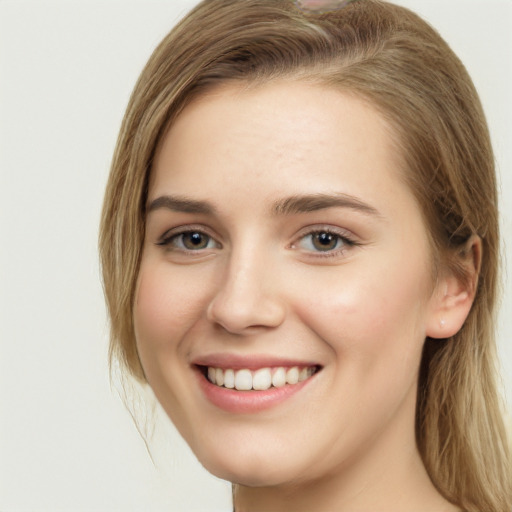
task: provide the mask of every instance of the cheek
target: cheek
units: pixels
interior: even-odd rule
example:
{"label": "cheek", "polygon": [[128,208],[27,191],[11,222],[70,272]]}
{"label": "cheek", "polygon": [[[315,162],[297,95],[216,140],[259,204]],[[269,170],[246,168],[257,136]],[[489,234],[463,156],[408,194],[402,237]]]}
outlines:
{"label": "cheek", "polygon": [[175,348],[183,334],[193,325],[201,315],[207,300],[201,286],[195,285],[195,281],[188,278],[186,272],[171,272],[169,266],[161,263],[142,263],[139,275],[134,312],[134,321],[137,344],[142,355],[150,350],[158,352]]}
{"label": "cheek", "polygon": [[379,267],[373,272],[369,271],[370,265],[361,266],[361,271],[354,267],[346,270],[341,267],[338,278],[326,280],[322,293],[311,295],[299,306],[301,317],[330,345],[334,352],[351,351],[361,356],[373,357],[376,353],[381,354],[384,348],[405,348],[409,350],[414,344],[416,349],[423,344],[425,333],[425,317],[428,289],[427,281],[424,277],[424,273],[418,268],[408,271],[407,266],[396,265],[385,270]]}
{"label": "cheek", "polygon": [[183,377],[187,370],[186,358],[187,348],[183,340],[186,335],[195,324],[202,306],[202,297],[197,293],[200,288],[196,286],[179,272],[171,272],[172,268],[165,262],[153,261],[149,258],[142,262],[137,285],[134,313],[134,323],[137,349],[148,383],[166,412],[185,437],[191,434],[187,426],[192,422],[187,416],[187,408],[183,401],[189,390]]}

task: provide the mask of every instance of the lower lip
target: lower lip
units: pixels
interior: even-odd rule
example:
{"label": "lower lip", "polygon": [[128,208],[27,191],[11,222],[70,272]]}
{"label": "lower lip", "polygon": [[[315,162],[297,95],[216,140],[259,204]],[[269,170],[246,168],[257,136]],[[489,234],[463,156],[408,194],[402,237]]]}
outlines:
{"label": "lower lip", "polygon": [[199,385],[207,399],[215,406],[227,412],[240,414],[243,413],[254,413],[269,409],[280,404],[302,390],[315,378],[316,374],[301,382],[293,385],[286,385],[282,387],[273,387],[263,391],[252,390],[250,391],[239,391],[217,386],[211,383],[199,369],[196,373],[199,380]]}

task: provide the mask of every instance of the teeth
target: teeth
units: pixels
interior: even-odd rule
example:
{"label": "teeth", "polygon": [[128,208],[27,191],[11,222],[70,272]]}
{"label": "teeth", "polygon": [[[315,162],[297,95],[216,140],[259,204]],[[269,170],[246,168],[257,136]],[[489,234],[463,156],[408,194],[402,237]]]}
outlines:
{"label": "teeth", "polygon": [[274,373],[272,377],[272,383],[274,387],[283,387],[286,383],[286,373],[284,369],[285,368],[277,368]]}
{"label": "teeth", "polygon": [[224,384],[224,373],[221,368],[217,368],[215,372],[215,376],[216,384],[219,386],[223,386]]}
{"label": "teeth", "polygon": [[282,387],[287,384],[292,385],[296,384],[305,380],[312,376],[316,371],[314,367],[304,367],[306,368],[292,367],[287,369],[283,367],[271,368],[263,368],[253,371],[247,369],[243,369],[236,371],[232,369],[225,369],[208,367],[207,372],[207,376],[209,381],[218,386],[241,391],[258,390],[267,390],[273,387]]}
{"label": "teeth", "polygon": [[272,377],[270,368],[265,368],[258,370],[254,373],[252,387],[256,390],[265,390],[269,389],[272,385]]}
{"label": "teeth", "polygon": [[289,369],[286,373],[286,382],[289,384],[295,384],[299,382],[299,369],[296,367],[294,367]]}
{"label": "teeth", "polygon": [[299,378],[298,379],[300,383],[308,378],[308,368],[304,368],[300,370],[299,374]]}
{"label": "teeth", "polygon": [[250,370],[238,370],[235,375],[235,388],[238,390],[252,390],[253,381],[252,374]]}
{"label": "teeth", "polygon": [[235,386],[235,375],[234,370],[229,369],[224,372],[224,385],[226,388],[233,389]]}

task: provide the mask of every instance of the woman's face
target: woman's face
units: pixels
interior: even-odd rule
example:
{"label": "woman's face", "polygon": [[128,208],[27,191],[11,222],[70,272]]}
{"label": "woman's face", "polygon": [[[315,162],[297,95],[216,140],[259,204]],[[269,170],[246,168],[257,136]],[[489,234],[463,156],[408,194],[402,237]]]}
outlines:
{"label": "woman's face", "polygon": [[329,88],[289,80],[251,88],[225,86],[187,106],[163,140],[155,159],[149,186],[146,235],[137,288],[134,317],[138,350],[147,379],[164,408],[203,465],[218,477],[253,486],[299,483],[382,461],[383,468],[405,453],[414,453],[414,417],[418,371],[423,343],[433,322],[438,322],[426,230],[414,196],[400,178],[401,159],[392,143],[392,132],[374,108],[357,98]]}

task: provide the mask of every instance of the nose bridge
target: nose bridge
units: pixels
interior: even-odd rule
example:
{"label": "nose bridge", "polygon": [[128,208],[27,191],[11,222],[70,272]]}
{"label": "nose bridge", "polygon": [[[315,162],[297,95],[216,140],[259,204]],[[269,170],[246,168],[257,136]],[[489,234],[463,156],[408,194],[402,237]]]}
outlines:
{"label": "nose bridge", "polygon": [[220,325],[229,332],[238,333],[243,333],[246,329],[258,327],[277,327],[284,319],[285,310],[278,284],[278,270],[269,250],[250,242],[233,249],[226,260],[224,271],[220,277],[216,291],[208,307],[208,316],[210,320]]}

